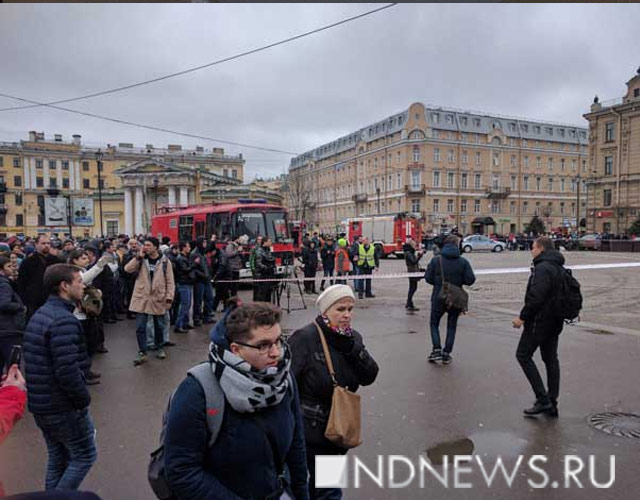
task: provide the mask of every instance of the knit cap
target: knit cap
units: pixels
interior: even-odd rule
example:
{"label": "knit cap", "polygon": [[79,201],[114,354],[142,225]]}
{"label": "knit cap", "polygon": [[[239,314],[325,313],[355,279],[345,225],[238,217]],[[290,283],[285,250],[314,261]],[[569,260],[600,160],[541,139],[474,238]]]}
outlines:
{"label": "knit cap", "polygon": [[352,290],[349,286],[341,284],[337,284],[329,287],[320,295],[316,301],[316,305],[322,315],[334,304],[339,300],[347,297],[353,299],[355,302],[355,296]]}

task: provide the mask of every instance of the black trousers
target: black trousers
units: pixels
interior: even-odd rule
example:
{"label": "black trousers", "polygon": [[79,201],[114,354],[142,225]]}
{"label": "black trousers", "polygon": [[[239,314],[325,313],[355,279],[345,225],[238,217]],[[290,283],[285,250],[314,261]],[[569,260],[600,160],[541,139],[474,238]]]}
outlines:
{"label": "black trousers", "polygon": [[[516,351],[516,357],[524,373],[527,378],[538,401],[546,403],[550,400],[556,403],[559,395],[560,375],[560,367],[557,353],[559,336],[562,329],[562,322],[551,324],[544,328],[534,322],[532,325],[526,323]],[[533,359],[533,356],[538,347],[547,372],[547,388],[545,388],[542,378]]]}
{"label": "black trousers", "polygon": [[[315,280],[305,280],[304,285],[305,291],[311,293],[316,293],[316,285]],[[305,266],[304,270],[304,274],[305,278],[315,278],[317,271],[315,267]]]}
{"label": "black trousers", "polygon": [[407,300],[406,305],[406,307],[414,307],[413,298],[413,297],[417,290],[420,278],[409,278],[409,287]]}

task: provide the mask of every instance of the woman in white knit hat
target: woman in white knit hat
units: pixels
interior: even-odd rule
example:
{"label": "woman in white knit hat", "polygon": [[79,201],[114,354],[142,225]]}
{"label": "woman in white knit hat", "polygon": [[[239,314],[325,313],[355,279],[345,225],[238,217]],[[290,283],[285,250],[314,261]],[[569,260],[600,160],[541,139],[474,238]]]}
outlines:
{"label": "woman in white knit hat", "polygon": [[310,475],[309,486],[311,500],[341,500],[342,490],[334,488],[315,489],[315,455],[344,455],[348,451],[340,447],[325,438],[324,434],[328,419],[334,387],[328,370],[318,328],[322,331],[327,342],[338,385],[355,392],[360,385],[370,385],[375,381],[378,371],[378,365],[365,348],[361,334],[353,329],[351,325],[353,310],[356,302],[352,289],[346,285],[339,284],[328,287],[318,298],[316,304],[320,313],[314,321],[293,333],[289,340],[292,356],[292,372],[298,384],[305,426],[305,438],[307,449],[307,462]]}

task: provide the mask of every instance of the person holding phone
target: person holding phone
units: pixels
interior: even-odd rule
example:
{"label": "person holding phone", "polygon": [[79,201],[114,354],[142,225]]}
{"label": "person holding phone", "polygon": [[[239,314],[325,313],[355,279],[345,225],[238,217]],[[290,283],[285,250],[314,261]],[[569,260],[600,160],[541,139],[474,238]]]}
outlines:
{"label": "person holding phone", "polygon": [[14,262],[8,257],[4,256],[0,256],[0,367],[4,367],[9,360],[10,353],[13,345],[22,345],[22,338],[24,329],[26,325],[26,309],[17,291],[15,279],[17,272]]}

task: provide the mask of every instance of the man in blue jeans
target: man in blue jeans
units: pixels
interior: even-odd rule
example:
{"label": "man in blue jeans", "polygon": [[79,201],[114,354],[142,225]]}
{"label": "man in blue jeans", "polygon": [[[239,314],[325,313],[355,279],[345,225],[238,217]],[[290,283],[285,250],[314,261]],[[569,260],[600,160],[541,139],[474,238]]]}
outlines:
{"label": "man in blue jeans", "polygon": [[191,250],[189,242],[180,242],[178,246],[180,252],[176,260],[176,274],[175,278],[180,298],[180,303],[174,331],[177,333],[187,333],[192,326],[189,323],[189,313],[191,306],[194,282],[194,266],[199,266],[200,262],[200,257],[196,257],[192,266],[189,258]]}
{"label": "man in blue jeans", "polygon": [[44,289],[51,294],[45,304],[36,311],[26,328],[23,344],[29,408],[44,437],[48,451],[48,460],[45,483],[45,489],[77,490],[96,459],[95,431],[88,409],[91,399],[86,386],[84,375],[88,360],[86,351],[83,346],[81,324],[73,314],[76,304],[83,297],[84,287],[79,268],[66,264],[56,264],[47,268],[44,275]]}
{"label": "man in blue jeans", "polygon": [[[454,344],[458,319],[461,311],[456,309],[446,309],[444,302],[440,297],[444,273],[444,281],[460,287],[464,285],[469,286],[475,282],[475,276],[469,262],[464,258],[460,256],[459,240],[456,236],[450,235],[444,240],[441,253],[430,261],[425,274],[425,280],[433,286],[431,301],[430,327],[433,349],[427,360],[433,364],[440,360],[444,364],[449,364],[452,360],[451,354]],[[447,313],[447,333],[444,350],[442,350],[439,326],[440,321],[445,312]]]}

